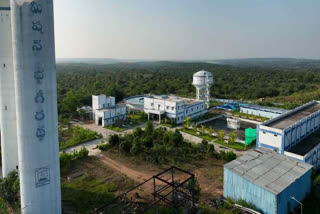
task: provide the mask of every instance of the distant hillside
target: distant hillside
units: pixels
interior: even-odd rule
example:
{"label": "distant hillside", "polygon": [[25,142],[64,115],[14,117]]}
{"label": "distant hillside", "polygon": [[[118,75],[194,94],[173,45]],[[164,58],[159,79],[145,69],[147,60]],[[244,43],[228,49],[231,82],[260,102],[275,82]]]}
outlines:
{"label": "distant hillside", "polygon": [[125,60],[120,59],[104,58],[58,58],[57,61],[57,63],[82,63],[87,64],[104,65],[109,64],[126,63],[133,63],[141,61],[142,60],[138,60],[124,59]]}
{"label": "distant hillside", "polygon": [[305,59],[285,58],[249,58],[247,59],[233,59],[217,60],[207,61],[210,63],[240,67],[256,67],[275,68],[289,68],[293,69],[310,68],[320,68],[320,60]]}

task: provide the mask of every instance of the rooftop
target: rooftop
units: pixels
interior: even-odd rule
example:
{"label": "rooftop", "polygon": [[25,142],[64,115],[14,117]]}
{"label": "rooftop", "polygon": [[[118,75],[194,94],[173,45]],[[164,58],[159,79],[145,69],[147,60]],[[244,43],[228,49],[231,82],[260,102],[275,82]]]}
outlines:
{"label": "rooftop", "polygon": [[250,104],[240,104],[240,107],[248,108],[258,110],[270,112],[281,114],[288,112],[287,110],[277,108],[262,106]]}
{"label": "rooftop", "polygon": [[277,195],[298,179],[312,168],[312,166],[308,164],[297,161],[273,151],[268,149],[262,148],[258,148],[243,156],[235,160],[224,165],[224,167],[263,188]]}
{"label": "rooftop", "polygon": [[301,107],[300,109],[295,109],[289,112],[283,117],[280,116],[270,121],[270,123],[267,122],[266,125],[267,126],[280,129],[284,129],[292,125],[310,115],[320,110],[320,103],[316,101],[315,101]]}
{"label": "rooftop", "polygon": [[197,72],[192,76],[195,77],[206,77],[208,75],[210,77],[214,76],[212,75],[213,74],[207,71],[202,70]]}
{"label": "rooftop", "polygon": [[144,97],[148,98],[152,98],[162,100],[174,102],[182,102],[182,101],[184,102],[186,106],[195,104],[200,103],[204,103],[204,101],[193,99],[188,98],[184,98],[172,95],[147,95]]}
{"label": "rooftop", "polygon": [[289,152],[303,156],[305,155],[320,143],[320,130],[317,130],[317,131],[310,135],[294,146],[287,151]]}

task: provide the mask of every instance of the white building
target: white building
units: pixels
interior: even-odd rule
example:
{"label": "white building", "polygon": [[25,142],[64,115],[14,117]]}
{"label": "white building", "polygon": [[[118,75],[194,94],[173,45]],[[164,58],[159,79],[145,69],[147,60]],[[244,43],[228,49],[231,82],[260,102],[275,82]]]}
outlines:
{"label": "white building", "polygon": [[176,124],[181,124],[188,116],[192,120],[198,118],[207,112],[205,104],[205,101],[201,101],[193,99],[181,98],[181,97],[162,95],[163,96],[149,95],[144,98],[144,112],[148,114],[149,119],[151,114],[159,116],[159,121],[161,121],[161,115],[166,115],[168,118],[175,119]]}
{"label": "white building", "polygon": [[320,167],[320,139],[319,135],[320,119],[320,101],[314,101],[303,105],[295,109],[257,126],[257,147],[263,147],[271,149],[300,161],[308,163],[316,167]]}
{"label": "white building", "polygon": [[107,126],[115,123],[120,120],[125,120],[126,118],[126,105],[124,104],[116,104],[115,101],[115,97],[108,96],[104,95],[93,95],[92,97],[92,101],[93,117],[97,125]]}

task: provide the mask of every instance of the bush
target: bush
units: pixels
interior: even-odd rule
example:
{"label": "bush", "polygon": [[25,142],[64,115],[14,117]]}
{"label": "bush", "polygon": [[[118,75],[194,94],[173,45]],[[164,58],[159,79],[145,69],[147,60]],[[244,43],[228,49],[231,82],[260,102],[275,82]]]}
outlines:
{"label": "bush", "polygon": [[112,148],[112,145],[110,144],[101,144],[96,147],[101,151],[106,151]]}
{"label": "bush", "polygon": [[86,157],[88,156],[89,152],[85,147],[82,147],[80,151],[78,153],[75,149],[73,153],[69,154],[64,151],[59,155],[60,161],[60,167],[63,168],[68,168],[70,165],[72,160],[73,160]]}
{"label": "bush", "polygon": [[209,155],[214,156],[215,149],[213,144],[209,144],[208,146],[207,153]]}
{"label": "bush", "polygon": [[110,135],[108,139],[109,144],[112,146],[114,146],[119,145],[120,141],[120,139],[118,135],[116,134],[112,134],[114,135]]}
{"label": "bush", "polygon": [[19,191],[20,187],[18,173],[15,169],[15,171],[10,172],[7,177],[3,178],[0,179],[0,197],[6,201],[7,203],[12,204],[15,202],[17,202],[19,199]]}
{"label": "bush", "polygon": [[237,158],[236,154],[232,151],[228,151],[225,155],[224,159],[228,162],[229,162],[236,159]]}

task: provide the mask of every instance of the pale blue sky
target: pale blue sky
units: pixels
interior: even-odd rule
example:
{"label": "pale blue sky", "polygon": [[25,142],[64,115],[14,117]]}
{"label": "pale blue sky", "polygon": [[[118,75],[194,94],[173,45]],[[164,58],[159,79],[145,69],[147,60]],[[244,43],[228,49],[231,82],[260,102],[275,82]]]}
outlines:
{"label": "pale blue sky", "polygon": [[314,0],[89,0],[54,0],[55,8],[56,54],[60,58],[107,58],[130,59],[169,59],[182,60],[237,58],[266,57],[282,57],[313,58],[320,59],[320,0]]}

